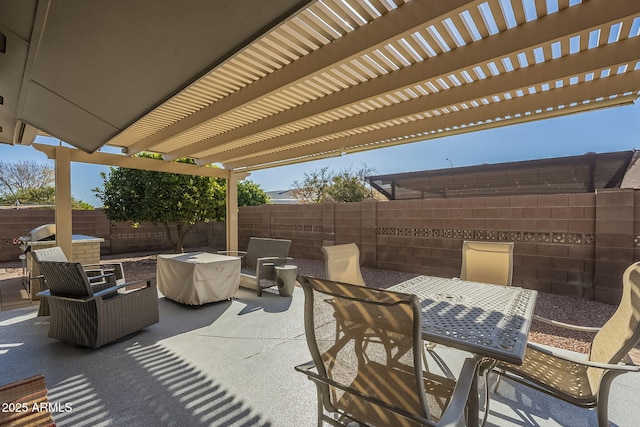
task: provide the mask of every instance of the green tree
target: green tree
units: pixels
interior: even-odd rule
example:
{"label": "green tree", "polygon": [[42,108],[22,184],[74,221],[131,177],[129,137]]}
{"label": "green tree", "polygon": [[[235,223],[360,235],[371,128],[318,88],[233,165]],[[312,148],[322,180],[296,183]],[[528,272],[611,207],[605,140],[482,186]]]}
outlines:
{"label": "green tree", "polygon": [[303,203],[344,202],[359,202],[365,200],[374,198],[374,193],[365,178],[374,171],[365,165],[362,168],[354,172],[351,168],[344,169],[336,173],[325,167],[315,171],[304,173],[303,181],[294,181],[293,186],[292,193],[296,199]]}
{"label": "green tree", "polygon": [[238,206],[256,206],[265,204],[269,203],[270,199],[266,193],[259,185],[254,182],[250,180],[240,181],[238,184]]}
{"label": "green tree", "polygon": [[55,176],[54,169],[46,165],[33,161],[21,161],[14,163],[9,163],[0,161],[0,195],[6,198],[20,194],[26,194],[29,190],[36,189],[36,190],[54,186],[55,182]]}
{"label": "green tree", "polygon": [[321,203],[330,201],[328,190],[331,184],[333,176],[327,166],[318,170],[312,171],[308,173],[304,173],[302,181],[294,181],[291,192],[294,197],[299,201],[306,204],[313,203]]}
{"label": "green tree", "polygon": [[[197,222],[220,221],[225,219],[226,180],[209,177],[169,173],[123,168],[110,168],[109,174],[102,173],[103,187],[92,190],[103,203],[105,213],[110,220],[116,222],[130,221],[136,226],[142,222],[163,223],[167,238],[171,243],[176,253],[182,252],[186,235]],[[241,192],[248,201],[258,201],[260,192],[267,196],[263,191],[248,184],[239,185],[239,199]],[[142,153],[141,157],[160,159],[157,155]],[[179,162],[194,164],[192,160],[182,158]],[[175,233],[170,225],[175,225]]]}
{"label": "green tree", "polygon": [[344,169],[332,176],[332,183],[327,192],[330,198],[336,202],[358,202],[374,198],[373,191],[370,186],[366,181],[366,177],[371,174],[374,170],[366,166],[354,172],[350,169]]}
{"label": "green tree", "polygon": [[[12,163],[0,162],[0,201],[4,203],[14,205],[16,204],[55,205],[55,178],[54,169],[44,164],[40,164],[33,161],[21,161],[16,163]],[[72,197],[72,209],[79,210],[94,210],[93,206],[81,200],[76,199]]]}

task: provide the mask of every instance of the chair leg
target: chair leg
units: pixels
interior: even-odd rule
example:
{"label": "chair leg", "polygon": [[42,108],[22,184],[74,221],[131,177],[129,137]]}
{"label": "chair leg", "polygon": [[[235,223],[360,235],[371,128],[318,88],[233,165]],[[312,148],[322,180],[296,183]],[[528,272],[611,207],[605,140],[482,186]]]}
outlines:
{"label": "chair leg", "polygon": [[492,391],[494,393],[496,392],[499,385],[502,377],[502,373],[504,373],[504,370],[502,369],[501,368],[499,373],[496,373],[497,377],[497,378]]}
{"label": "chair leg", "polygon": [[[324,422],[323,421],[324,412],[323,407],[322,400],[320,396],[321,395],[318,395],[317,404],[317,426],[319,427],[323,427]],[[319,390],[318,393],[320,393]]]}
{"label": "chair leg", "polygon": [[614,379],[617,375],[611,375],[610,371],[607,376],[607,373],[602,377],[598,394],[598,403],[596,409],[597,414],[598,418],[598,423],[599,427],[610,427],[608,416],[608,403],[609,395],[611,384]]}
{"label": "chair leg", "polygon": [[428,344],[427,342],[423,342],[421,351],[422,349],[423,368],[426,372],[429,372],[428,360],[427,359]]}

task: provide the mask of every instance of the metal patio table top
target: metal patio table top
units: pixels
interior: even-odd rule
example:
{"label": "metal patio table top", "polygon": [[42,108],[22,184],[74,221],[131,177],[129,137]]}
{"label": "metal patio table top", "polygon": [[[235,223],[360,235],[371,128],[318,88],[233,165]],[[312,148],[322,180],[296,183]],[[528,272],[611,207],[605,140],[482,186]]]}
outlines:
{"label": "metal patio table top", "polygon": [[511,286],[501,286],[482,283],[428,276],[420,276],[393,286],[390,290],[418,295],[422,309],[423,339],[518,365],[523,363],[529,331],[537,297],[537,291]]}

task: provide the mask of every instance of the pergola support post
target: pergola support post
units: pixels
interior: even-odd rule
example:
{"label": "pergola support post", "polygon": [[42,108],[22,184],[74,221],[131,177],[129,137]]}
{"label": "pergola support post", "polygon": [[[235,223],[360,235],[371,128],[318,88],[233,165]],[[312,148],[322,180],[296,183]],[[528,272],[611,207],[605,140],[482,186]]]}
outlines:
{"label": "pergola support post", "polygon": [[238,251],[238,179],[239,179],[238,175],[230,171],[227,179],[226,194],[226,249],[229,251]]}
{"label": "pergola support post", "polygon": [[56,235],[56,243],[63,251],[69,260],[73,261],[72,234],[72,215],[71,192],[71,177],[70,168],[71,160],[69,150],[63,150],[57,147],[55,151],[55,213]]}

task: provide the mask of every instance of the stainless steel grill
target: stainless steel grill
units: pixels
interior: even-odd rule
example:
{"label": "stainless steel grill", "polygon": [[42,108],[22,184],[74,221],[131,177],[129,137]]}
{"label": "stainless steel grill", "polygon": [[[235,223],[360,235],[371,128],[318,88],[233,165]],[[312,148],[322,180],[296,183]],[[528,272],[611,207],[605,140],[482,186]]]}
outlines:
{"label": "stainless steel grill", "polygon": [[56,228],[55,224],[45,224],[31,230],[29,237],[29,241],[38,241],[55,240]]}

